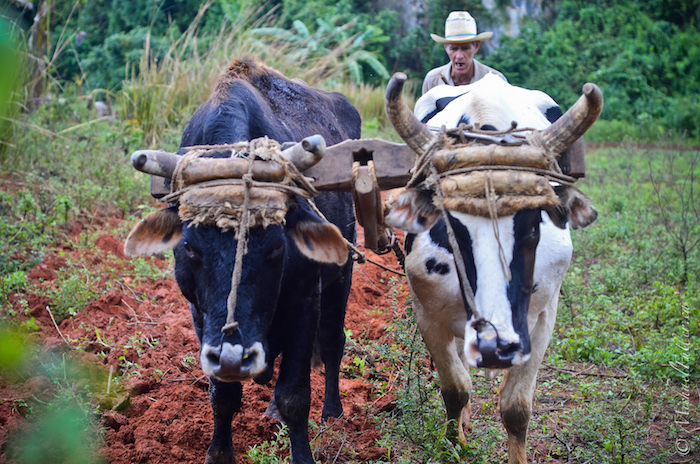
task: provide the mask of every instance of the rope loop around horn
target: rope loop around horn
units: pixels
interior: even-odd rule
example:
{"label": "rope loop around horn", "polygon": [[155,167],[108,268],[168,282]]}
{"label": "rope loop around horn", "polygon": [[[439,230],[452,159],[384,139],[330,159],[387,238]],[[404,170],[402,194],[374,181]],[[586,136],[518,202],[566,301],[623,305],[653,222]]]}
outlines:
{"label": "rope loop around horn", "polygon": [[[415,163],[407,188],[425,188],[436,191],[436,184],[440,184],[443,204],[447,209],[494,219],[498,217],[511,215],[522,209],[555,207],[559,200],[549,182],[554,182],[565,185],[572,185],[577,179],[562,174],[554,156],[541,148],[529,145],[525,137],[519,135],[520,130],[509,130],[493,134],[499,135],[508,134],[513,138],[501,143],[503,139],[492,135],[484,138],[484,134],[491,131],[475,131],[472,127],[462,124],[456,128],[447,130],[444,126]],[[436,176],[430,177],[431,166],[435,168]]]}

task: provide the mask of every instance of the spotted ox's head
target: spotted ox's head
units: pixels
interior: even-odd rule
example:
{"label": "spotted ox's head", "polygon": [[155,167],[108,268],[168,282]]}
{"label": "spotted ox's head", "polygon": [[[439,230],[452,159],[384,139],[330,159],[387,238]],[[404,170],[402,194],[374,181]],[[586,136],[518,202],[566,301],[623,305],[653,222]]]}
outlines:
{"label": "spotted ox's head", "polygon": [[[553,189],[560,202],[555,206],[529,207],[495,217],[484,217],[453,210],[447,211],[450,227],[445,222],[445,215],[435,207],[435,193],[430,187],[405,191],[394,204],[386,220],[387,224],[408,231],[406,269],[414,292],[423,307],[444,308],[463,305],[467,314],[464,354],[467,361],[472,367],[505,368],[527,362],[531,353],[528,325],[528,308],[540,282],[535,282],[536,264],[541,270],[541,279],[560,282],[569,263],[571,248],[568,227],[584,227],[594,221],[597,214],[588,198],[573,187],[558,185]],[[481,129],[505,130],[512,126],[510,121],[517,121],[517,126],[544,129],[537,132],[545,141],[544,146],[554,154],[560,153],[581,136],[599,114],[602,106],[597,89],[594,85],[577,105],[589,105],[589,109],[577,107],[562,117],[557,105],[545,94],[512,87],[499,79],[490,79],[480,87],[476,84],[459,87],[440,86],[424,96],[431,104],[419,100],[415,109],[428,124],[456,126],[461,122],[479,125]],[[393,78],[387,90],[387,114],[400,136],[420,155],[427,151],[435,137],[405,105],[401,96],[403,76]],[[469,285],[462,285],[455,260],[462,261]],[[546,230],[548,243],[541,244],[541,230]],[[463,290],[470,287],[473,293],[468,296]],[[454,242],[448,238],[453,232]],[[590,119],[589,112],[597,113]],[[551,126],[550,120],[559,120]]]}
{"label": "spotted ox's head", "polygon": [[[460,252],[456,255],[449,240],[446,222],[434,205],[431,191],[406,191],[397,200],[386,219],[387,224],[407,231],[406,248],[406,269],[415,295],[423,305],[462,306],[466,309],[467,323],[464,331],[466,360],[472,367],[505,368],[525,362],[530,358],[530,341],[528,327],[528,310],[532,294],[542,285],[548,285],[564,276],[571,254],[571,245],[567,226],[578,227],[591,223],[596,213],[588,198],[574,188],[556,188],[566,203],[548,210],[528,209],[495,219],[449,211],[449,219]],[[455,259],[462,260],[473,296],[480,323],[462,291]],[[540,244],[541,230],[547,227],[549,243]],[[544,271],[535,279],[536,254]]]}
{"label": "spotted ox's head", "polygon": [[[149,214],[132,230],[125,245],[126,252],[131,255],[144,255],[158,253],[174,247],[176,279],[183,294],[191,303],[195,329],[201,345],[201,363],[204,373],[225,382],[248,380],[264,372],[270,361],[268,331],[279,307],[291,304],[307,304],[318,293],[319,263],[345,264],[348,257],[346,244],[337,227],[320,219],[302,198],[291,198],[283,222],[265,227],[257,226],[248,231],[247,252],[243,258],[241,275],[236,294],[235,317],[238,327],[229,333],[221,333],[227,318],[227,311],[232,285],[232,275],[238,249],[235,232],[204,224],[194,226],[189,221],[181,222],[177,206]],[[317,317],[312,307],[310,318]]]}

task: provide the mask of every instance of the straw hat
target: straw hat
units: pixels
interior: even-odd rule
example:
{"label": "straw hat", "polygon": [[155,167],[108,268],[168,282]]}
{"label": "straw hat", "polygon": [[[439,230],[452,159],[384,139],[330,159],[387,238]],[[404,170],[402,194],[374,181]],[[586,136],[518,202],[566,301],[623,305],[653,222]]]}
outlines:
{"label": "straw hat", "polygon": [[484,32],[477,35],[477,25],[475,20],[467,11],[452,11],[449,15],[445,23],[445,38],[441,37],[435,34],[430,34],[431,38],[437,42],[442,43],[461,43],[487,40],[492,36],[493,32]]}

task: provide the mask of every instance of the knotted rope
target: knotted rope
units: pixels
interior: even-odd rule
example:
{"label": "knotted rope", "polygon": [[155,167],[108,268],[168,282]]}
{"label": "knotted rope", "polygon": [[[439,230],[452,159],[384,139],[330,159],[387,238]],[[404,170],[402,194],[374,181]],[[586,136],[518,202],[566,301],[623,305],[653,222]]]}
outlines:
{"label": "knotted rope", "polygon": [[249,216],[250,190],[252,186],[252,166],[257,153],[253,152],[249,155],[248,172],[243,177],[245,191],[242,216],[236,237],[237,247],[231,282],[231,289],[227,299],[227,316],[225,325],[221,328],[221,332],[227,335],[231,335],[234,330],[238,328],[238,322],[235,321],[235,310],[237,302],[237,289],[241,279],[243,258],[247,252],[247,236],[249,224]]}

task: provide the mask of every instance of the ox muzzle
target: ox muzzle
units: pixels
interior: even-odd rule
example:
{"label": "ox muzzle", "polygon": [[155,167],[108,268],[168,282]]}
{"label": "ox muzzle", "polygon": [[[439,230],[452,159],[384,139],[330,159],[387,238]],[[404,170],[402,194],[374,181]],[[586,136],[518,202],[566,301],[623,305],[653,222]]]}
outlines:
{"label": "ox muzzle", "polygon": [[249,348],[245,348],[240,344],[235,344],[225,341],[216,347],[209,344],[203,344],[201,351],[201,364],[203,372],[209,376],[225,382],[244,381],[252,379],[259,374],[265,371],[267,366],[265,350],[260,342],[255,342]]}
{"label": "ox muzzle", "polygon": [[465,353],[469,364],[474,367],[493,369],[504,369],[523,364],[530,359],[530,352],[529,339],[525,331],[526,337],[521,337],[514,333],[510,335],[500,334],[495,325],[488,321],[481,319],[468,324],[468,332],[465,338]]}

